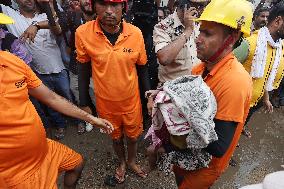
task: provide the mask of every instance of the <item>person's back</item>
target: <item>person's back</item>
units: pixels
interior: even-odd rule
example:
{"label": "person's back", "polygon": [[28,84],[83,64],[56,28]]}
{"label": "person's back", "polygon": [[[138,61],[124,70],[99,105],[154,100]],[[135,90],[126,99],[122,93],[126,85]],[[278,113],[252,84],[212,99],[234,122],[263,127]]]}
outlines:
{"label": "person's back", "polygon": [[22,63],[20,59],[4,51],[0,51],[0,64],[4,72],[0,72],[1,85],[0,88],[0,96],[1,100],[0,109],[0,157],[0,171],[5,177],[10,184],[17,184],[15,183],[33,174],[36,169],[42,161],[47,152],[47,146],[45,132],[40,119],[34,107],[29,99],[27,89],[37,87],[41,84],[40,80],[35,80],[35,75],[28,70],[28,66]]}

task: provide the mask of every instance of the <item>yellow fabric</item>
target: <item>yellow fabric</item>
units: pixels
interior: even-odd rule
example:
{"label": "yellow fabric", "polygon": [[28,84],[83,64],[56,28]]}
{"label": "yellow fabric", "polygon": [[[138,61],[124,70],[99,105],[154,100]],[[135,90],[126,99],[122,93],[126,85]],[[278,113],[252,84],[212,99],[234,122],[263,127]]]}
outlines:
{"label": "yellow fabric", "polygon": [[203,12],[201,16],[196,20],[199,21],[210,21],[222,24],[228,26],[232,28],[239,29],[243,32],[245,37],[251,36],[250,35],[251,27],[253,14],[252,5],[251,3],[246,0],[212,0],[206,7]]}
{"label": "yellow fabric", "polygon": [[0,24],[13,24],[14,22],[14,20],[8,16],[2,13],[0,13]]}
{"label": "yellow fabric", "polygon": [[[267,47],[267,57],[264,75],[264,77],[260,78],[253,78],[253,91],[252,98],[250,106],[252,107],[256,105],[262,97],[264,93],[265,87],[265,85],[268,79],[270,73],[273,66],[274,61],[276,52],[276,49],[273,49],[269,44]],[[251,72],[251,68],[252,62],[256,47],[258,32],[255,32],[249,37],[245,39],[248,41],[250,47],[249,49],[249,53],[248,57],[244,63],[243,65],[246,70],[250,73]],[[283,57],[284,53],[284,51],[282,48],[281,64],[280,62],[273,86],[276,90],[279,86],[284,74],[284,61]]]}

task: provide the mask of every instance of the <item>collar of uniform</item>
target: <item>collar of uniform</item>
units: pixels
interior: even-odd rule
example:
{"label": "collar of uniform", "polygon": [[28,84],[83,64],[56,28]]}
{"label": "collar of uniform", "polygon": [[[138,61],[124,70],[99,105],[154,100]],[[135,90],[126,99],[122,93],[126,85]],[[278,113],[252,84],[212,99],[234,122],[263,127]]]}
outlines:
{"label": "collar of uniform", "polygon": [[217,74],[215,73],[229,61],[227,60],[233,59],[234,57],[233,53],[232,52],[227,55],[217,63],[215,65],[211,71],[210,71],[209,75],[213,76],[213,75]]}
{"label": "collar of uniform", "polygon": [[2,60],[3,53],[2,55],[3,51],[1,49],[0,52],[0,66],[3,67],[7,67],[7,64],[4,63],[6,62]]}
{"label": "collar of uniform", "polygon": [[185,27],[184,26],[180,20],[177,14],[177,12],[176,10],[173,14],[174,24],[173,23],[173,28],[177,28],[177,27],[181,26]]}
{"label": "collar of uniform", "polygon": [[[124,37],[131,35],[132,31],[131,33],[131,30],[126,22],[123,20],[122,23],[123,28],[122,32],[123,36],[126,36]],[[95,22],[95,26],[94,30],[96,33],[100,33],[103,34],[103,32],[99,23],[98,19],[97,18]]]}

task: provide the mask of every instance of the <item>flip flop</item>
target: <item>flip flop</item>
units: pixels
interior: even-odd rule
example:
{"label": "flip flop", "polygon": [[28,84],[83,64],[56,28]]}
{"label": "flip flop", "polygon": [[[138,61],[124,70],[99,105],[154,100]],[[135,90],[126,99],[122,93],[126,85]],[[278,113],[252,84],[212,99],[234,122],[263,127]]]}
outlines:
{"label": "flip flop", "polygon": [[77,131],[79,135],[84,133],[85,131],[86,126],[85,125],[84,123],[79,123],[77,127]]}
{"label": "flip flop", "polygon": [[65,128],[60,128],[56,129],[56,130],[54,135],[57,140],[60,140],[64,138],[65,136]]}
{"label": "flip flop", "polygon": [[122,184],[125,180],[125,178],[126,170],[119,170],[119,168],[117,168],[115,174],[115,178],[118,184]]}
{"label": "flip flop", "polygon": [[243,129],[242,132],[242,134],[249,138],[253,137],[252,136],[251,132],[249,130],[245,129]]}
{"label": "flip flop", "polygon": [[111,175],[107,175],[104,181],[104,184],[108,186],[115,187],[117,183],[117,178],[116,180],[115,176]]}
{"label": "flip flop", "polygon": [[148,176],[146,172],[138,165],[136,165],[136,169],[135,170],[132,166],[128,165],[129,168],[133,173],[142,178],[146,178]]}

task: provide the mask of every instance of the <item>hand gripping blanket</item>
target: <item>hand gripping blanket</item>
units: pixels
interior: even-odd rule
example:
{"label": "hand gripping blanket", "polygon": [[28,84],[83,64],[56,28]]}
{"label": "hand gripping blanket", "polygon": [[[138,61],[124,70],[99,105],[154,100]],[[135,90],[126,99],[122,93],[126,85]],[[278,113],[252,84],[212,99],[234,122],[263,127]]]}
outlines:
{"label": "hand gripping blanket", "polygon": [[183,150],[175,150],[168,152],[162,156],[162,161],[159,162],[158,167],[166,172],[169,172],[171,165],[174,164],[186,170],[195,170],[204,167],[208,167],[211,159],[211,155],[203,150],[210,143],[218,139],[214,127],[214,119],[217,109],[217,104],[213,93],[200,76],[187,75],[189,76],[183,76],[171,81],[166,82],[162,87],[152,93],[152,96],[155,96],[154,104],[152,112],[152,124],[145,138],[151,137],[153,145],[158,148],[162,145],[165,146],[169,145],[169,136],[172,135],[176,136],[187,135],[186,138],[187,148]]}

